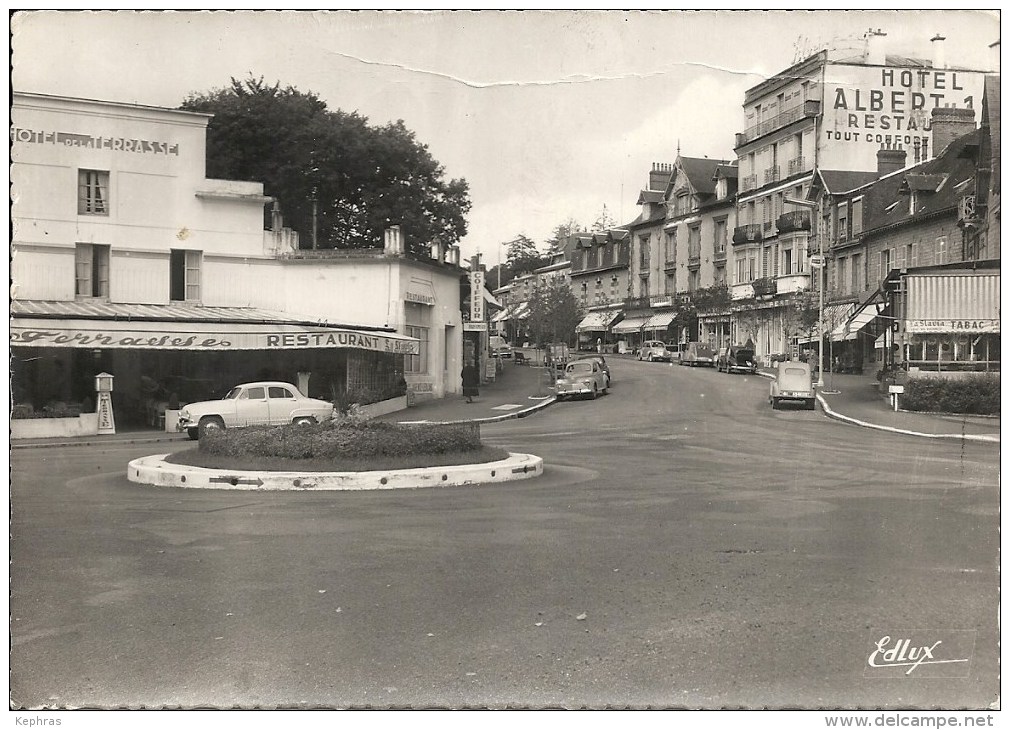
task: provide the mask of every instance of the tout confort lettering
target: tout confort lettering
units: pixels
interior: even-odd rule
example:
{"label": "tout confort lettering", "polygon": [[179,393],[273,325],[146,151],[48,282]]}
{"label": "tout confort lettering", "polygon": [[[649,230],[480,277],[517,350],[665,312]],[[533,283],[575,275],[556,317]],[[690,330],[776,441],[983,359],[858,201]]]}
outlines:
{"label": "tout confort lettering", "polygon": [[[900,135],[895,132],[917,133],[928,132],[931,128],[929,117],[929,109],[946,106],[956,106],[973,109],[973,95],[964,95],[965,88],[959,80],[957,72],[940,71],[925,69],[905,69],[883,68],[880,72],[880,81],[877,88],[856,88],[837,86],[834,93],[833,108],[839,129],[825,130],[828,140],[879,142],[903,142],[911,145],[917,134]],[[877,130],[892,133],[888,135],[878,134]]]}
{"label": "tout confort lettering", "polygon": [[11,141],[19,143],[50,144],[60,146],[110,150],[136,153],[179,156],[179,144],[170,142],[118,137],[94,136],[74,133],[41,131],[22,128],[11,128]]}

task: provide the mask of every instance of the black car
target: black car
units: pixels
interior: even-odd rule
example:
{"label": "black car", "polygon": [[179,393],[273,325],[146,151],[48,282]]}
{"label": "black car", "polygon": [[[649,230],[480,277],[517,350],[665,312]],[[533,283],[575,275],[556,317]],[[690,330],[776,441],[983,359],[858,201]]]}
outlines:
{"label": "black car", "polygon": [[716,363],[716,367],[720,372],[735,373],[745,372],[746,373],[756,373],[757,369],[757,360],[753,349],[739,346],[735,346],[728,348],[723,348],[719,353]]}

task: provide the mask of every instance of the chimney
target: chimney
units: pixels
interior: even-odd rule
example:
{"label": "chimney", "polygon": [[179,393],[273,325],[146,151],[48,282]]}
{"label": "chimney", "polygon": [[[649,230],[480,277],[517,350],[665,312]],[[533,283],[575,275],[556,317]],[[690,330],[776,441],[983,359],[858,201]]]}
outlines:
{"label": "chimney", "polygon": [[866,38],[866,47],[865,62],[870,65],[886,65],[886,60],[885,38],[887,34],[879,29],[874,30],[872,28],[867,31]]}
{"label": "chimney", "polygon": [[404,252],[400,226],[395,225],[385,229],[384,235],[384,253],[391,255],[402,255]]}
{"label": "chimney", "polygon": [[429,245],[431,259],[440,262],[444,260],[444,252],[442,243],[437,239]]}
{"label": "chimney", "polygon": [[939,34],[931,38],[932,60],[932,67],[935,69],[946,69],[945,51],[944,46],[945,37]]}
{"label": "chimney", "polygon": [[889,144],[886,146],[882,146],[877,152],[877,169],[878,177],[882,177],[889,174],[897,171],[905,167],[906,161],[907,151],[897,146],[892,149]]}
{"label": "chimney", "polygon": [[665,191],[673,171],[673,165],[666,163],[653,163],[649,178],[649,185],[648,189],[652,191]]}
{"label": "chimney", "polygon": [[934,156],[939,156],[954,140],[975,130],[975,113],[973,109],[953,107],[937,107],[932,110],[931,117],[931,145]]}
{"label": "chimney", "polygon": [[458,266],[460,265],[460,249],[458,245],[454,245],[449,247],[447,257],[447,262],[453,265]]}

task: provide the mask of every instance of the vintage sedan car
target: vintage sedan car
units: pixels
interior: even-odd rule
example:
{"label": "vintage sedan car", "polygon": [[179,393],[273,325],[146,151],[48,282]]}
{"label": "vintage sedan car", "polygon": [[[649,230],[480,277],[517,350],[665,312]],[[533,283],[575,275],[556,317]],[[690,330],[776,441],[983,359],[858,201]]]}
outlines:
{"label": "vintage sedan car", "polygon": [[673,355],[664,342],[652,340],[644,342],[638,354],[638,359],[652,362],[659,361],[672,362]]}
{"label": "vintage sedan car", "polygon": [[556,382],[557,394],[557,399],[562,400],[574,397],[588,397],[594,399],[600,394],[606,394],[609,387],[605,373],[598,362],[591,360],[575,360],[567,364],[563,373]]}
{"label": "vintage sedan car", "polygon": [[688,344],[686,351],[681,354],[680,365],[715,367],[716,351],[711,347],[704,343],[692,342]]}
{"label": "vintage sedan car", "polygon": [[781,402],[786,401],[803,403],[807,409],[815,409],[815,397],[811,370],[809,364],[796,360],[778,362],[775,378],[770,385],[769,402],[774,409],[778,409]]}
{"label": "vintage sedan car", "polygon": [[185,430],[191,439],[196,439],[208,430],[256,425],[311,424],[333,418],[334,408],[331,402],[305,397],[295,386],[284,382],[265,381],[239,385],[231,389],[222,399],[191,403],[181,408],[177,428],[181,431]]}
{"label": "vintage sedan car", "polygon": [[581,354],[576,356],[573,361],[582,360],[587,360],[597,362],[605,373],[606,377],[606,384],[608,389],[612,381],[612,375],[608,364],[604,356],[600,354]]}
{"label": "vintage sedan car", "polygon": [[721,349],[718,356],[716,365],[718,372],[737,373],[744,372],[754,374],[757,370],[757,360],[753,349],[741,346],[735,346],[728,348]]}

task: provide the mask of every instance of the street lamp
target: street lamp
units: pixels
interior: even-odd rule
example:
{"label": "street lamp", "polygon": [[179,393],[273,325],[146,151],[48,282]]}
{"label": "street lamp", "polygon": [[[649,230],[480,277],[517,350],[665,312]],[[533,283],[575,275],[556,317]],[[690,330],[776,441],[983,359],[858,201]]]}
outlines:
{"label": "street lamp", "polygon": [[[818,319],[818,379],[815,386],[822,389],[824,385],[823,377],[824,367],[823,348],[824,324],[824,277],[825,261],[823,249],[823,236],[817,235],[819,254],[810,258],[811,268],[818,269],[819,314]],[[807,209],[812,211],[817,209],[817,204],[810,201],[784,197],[784,203]],[[811,220],[811,232],[814,233],[816,221]]]}

